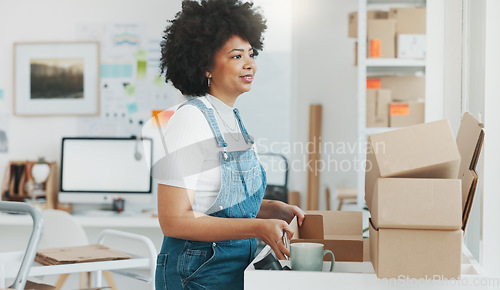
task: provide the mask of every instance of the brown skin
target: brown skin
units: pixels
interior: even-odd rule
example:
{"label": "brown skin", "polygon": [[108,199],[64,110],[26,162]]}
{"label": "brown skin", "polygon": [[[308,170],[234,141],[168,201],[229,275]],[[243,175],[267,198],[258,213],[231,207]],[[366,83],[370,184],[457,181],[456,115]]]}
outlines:
{"label": "brown skin", "polygon": [[[290,252],[281,241],[284,229],[291,239],[294,233],[288,223],[297,215],[300,226],[306,214],[298,207],[278,201],[263,200],[257,218],[253,219],[223,218],[214,217],[193,211],[192,207],[194,200],[194,190],[159,184],[158,189],[158,216],[163,235],[180,239],[211,242],[236,239],[259,238],[271,247],[279,259],[285,259],[285,255],[290,257]],[[249,43],[238,36],[232,36],[216,54],[214,58],[214,65],[206,75],[210,80],[210,94],[219,99],[232,108],[238,96],[249,91],[257,69],[253,54],[253,49]]]}

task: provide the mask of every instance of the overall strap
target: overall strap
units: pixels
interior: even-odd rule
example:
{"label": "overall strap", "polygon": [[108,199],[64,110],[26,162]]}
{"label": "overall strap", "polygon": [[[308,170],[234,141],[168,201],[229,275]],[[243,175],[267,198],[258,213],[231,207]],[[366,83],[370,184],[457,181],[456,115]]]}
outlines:
{"label": "overall strap", "polygon": [[211,128],[216,138],[215,137],[218,147],[223,147],[225,150],[227,146],[228,146],[223,137],[220,131],[215,118],[214,112],[212,108],[208,108],[202,101],[197,98],[193,98],[193,99],[187,101],[180,105],[177,109],[177,110],[181,108],[182,106],[187,105],[192,105],[196,107],[203,113]]}
{"label": "overall strap", "polygon": [[237,118],[240,129],[244,137],[247,144],[254,144],[254,142],[251,138],[244,126],[240,116],[239,114],[239,110],[236,108],[233,109],[233,110],[236,117]]}

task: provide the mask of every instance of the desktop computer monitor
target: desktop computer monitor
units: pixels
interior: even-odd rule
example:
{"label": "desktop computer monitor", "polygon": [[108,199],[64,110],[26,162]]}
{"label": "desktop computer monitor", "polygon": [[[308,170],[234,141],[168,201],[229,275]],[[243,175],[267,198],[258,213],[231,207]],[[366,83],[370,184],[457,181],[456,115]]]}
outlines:
{"label": "desktop computer monitor", "polygon": [[152,179],[150,173],[150,169],[152,158],[152,140],[147,138],[136,139],[132,138],[62,138],[60,187],[59,201],[78,204],[111,204],[114,199],[122,198],[128,204],[149,204],[153,203],[152,194]]}

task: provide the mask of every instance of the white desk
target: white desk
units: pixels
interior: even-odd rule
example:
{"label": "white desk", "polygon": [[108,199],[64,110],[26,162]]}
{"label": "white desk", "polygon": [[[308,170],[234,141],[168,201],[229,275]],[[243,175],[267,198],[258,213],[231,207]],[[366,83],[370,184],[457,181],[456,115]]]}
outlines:
{"label": "white desk", "polygon": [[[323,272],[281,271],[257,270],[253,267],[253,263],[262,259],[271,249],[267,245],[247,268],[244,275],[245,279],[245,290],[249,290],[256,289],[260,290],[267,289],[313,289],[317,290],[326,289],[416,289],[500,289],[500,278],[490,278],[482,276],[480,266],[465,246],[463,246],[462,263],[462,275],[461,280],[436,280],[414,279],[378,279],[370,262],[336,262],[334,272],[327,272],[331,262],[325,262]],[[281,261],[282,265],[289,265],[289,261]]]}
{"label": "white desk", "polygon": [[[83,215],[75,214],[74,216],[77,222],[83,226],[91,243],[96,241],[99,233],[104,229],[116,229],[146,236],[152,240],[158,252],[161,246],[163,235],[159,226],[158,219],[150,214],[117,214],[106,212],[93,211]],[[17,215],[0,213],[0,252],[15,251],[25,251],[32,227],[32,220],[30,216],[26,215]],[[118,250],[126,251],[128,246],[124,244],[124,248]]]}

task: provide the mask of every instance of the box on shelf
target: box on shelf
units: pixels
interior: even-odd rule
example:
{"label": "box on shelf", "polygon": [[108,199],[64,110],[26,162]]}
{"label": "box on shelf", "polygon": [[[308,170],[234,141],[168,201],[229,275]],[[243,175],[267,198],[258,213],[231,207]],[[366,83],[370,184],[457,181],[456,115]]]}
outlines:
{"label": "box on shelf", "polygon": [[396,21],[393,19],[368,19],[367,36],[367,58],[395,58],[395,35]]}
{"label": "box on shelf", "polygon": [[430,230],[408,229],[393,229],[375,228],[370,220],[369,230],[370,256],[372,263],[378,278],[417,278],[432,279],[436,278],[440,280],[444,278],[451,279],[456,279],[460,277],[461,269],[461,262],[462,230]]}
{"label": "box on shelf", "polygon": [[425,59],[426,55],[426,34],[399,34],[397,37],[397,44],[396,42],[397,50],[397,58],[410,59]]}
{"label": "box on shelf", "polygon": [[461,179],[449,179],[403,178],[379,178],[376,182],[370,212],[373,225],[376,229],[381,228],[387,229],[392,228],[442,230],[456,230],[461,229],[462,224],[461,197]]}
{"label": "box on shelf", "polygon": [[387,89],[368,89],[366,92],[367,99],[366,102],[366,127],[389,127],[389,105],[391,101],[391,91]]}
{"label": "box on shelf", "polygon": [[368,208],[372,209],[372,202],[373,192],[376,180],[381,177],[400,177],[423,178],[457,178],[460,164],[460,155],[448,120],[443,120],[421,124],[373,135],[368,137],[367,152],[367,158],[365,176],[365,198]]}
{"label": "box on shelf", "polygon": [[421,99],[425,99],[425,76],[384,76],[379,78],[381,83],[381,87],[387,89],[391,89],[391,96],[393,100],[398,101],[414,100]]}
{"label": "box on shelf", "polygon": [[396,20],[396,34],[426,34],[426,8],[416,7],[405,7],[403,8],[390,8],[389,13],[389,19],[393,19]]}
{"label": "box on shelf", "polygon": [[[336,261],[363,262],[363,240],[362,217],[362,213],[354,211],[307,211],[303,224],[300,228],[295,217],[290,224],[295,233],[294,237],[291,239],[291,243],[306,242],[320,243],[324,244],[324,248],[330,250],[334,253]],[[330,260],[327,254],[325,261]]]}
{"label": "box on shelf", "polygon": [[405,127],[414,125],[424,123],[425,119],[425,102],[421,101],[408,101],[404,102],[393,102],[389,104],[389,127]]}
{"label": "box on shelf", "polygon": [[[357,38],[358,16],[357,12],[353,12],[348,15],[348,36],[352,38]],[[387,11],[375,10],[368,10],[367,13],[367,19],[387,19],[388,17],[388,13]]]}

